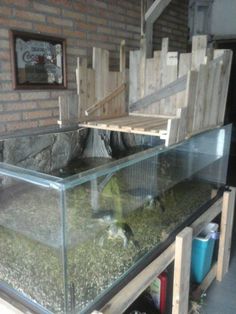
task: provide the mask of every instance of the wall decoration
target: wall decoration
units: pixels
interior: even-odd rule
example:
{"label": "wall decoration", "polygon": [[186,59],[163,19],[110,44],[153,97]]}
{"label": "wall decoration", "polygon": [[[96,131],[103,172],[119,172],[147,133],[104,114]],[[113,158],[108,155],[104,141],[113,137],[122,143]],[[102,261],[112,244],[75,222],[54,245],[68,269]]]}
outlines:
{"label": "wall decoration", "polygon": [[66,69],[65,46],[65,40],[60,38],[46,36],[39,34],[21,32],[12,30],[10,33],[11,39],[12,71],[13,69],[13,84],[15,89],[54,89],[54,88],[58,89],[66,88]]}

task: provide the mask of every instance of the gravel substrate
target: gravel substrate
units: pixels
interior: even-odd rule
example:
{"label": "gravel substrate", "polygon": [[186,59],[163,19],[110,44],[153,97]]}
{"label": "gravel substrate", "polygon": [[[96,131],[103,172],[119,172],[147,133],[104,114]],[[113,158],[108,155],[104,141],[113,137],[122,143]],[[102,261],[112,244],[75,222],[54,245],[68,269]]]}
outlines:
{"label": "gravel substrate", "polygon": [[[201,205],[209,199],[211,194],[211,185],[204,182],[184,181],[162,195],[161,206],[159,201],[145,204],[136,210],[117,215],[132,231],[133,241],[129,241],[125,248],[122,237],[109,238],[109,223],[105,223],[101,219],[93,218],[90,191],[88,184],[69,192],[66,199],[67,209],[65,217],[66,221],[67,261],[67,288],[69,303],[73,292],[76,306],[79,312],[83,309],[106,289],[110,287],[115,281],[122,276],[139,260],[149,251],[161,242],[182,222]],[[55,313],[64,313],[64,284],[61,242],[62,238],[59,202],[57,193],[41,189],[27,189],[5,204],[0,213],[0,224],[4,227],[0,227],[0,250],[1,254],[0,273],[1,279],[7,283]],[[134,197],[121,187],[121,194],[113,197],[120,197],[119,202],[124,209],[132,203]],[[103,206],[108,206],[111,200],[101,197],[100,202]]]}

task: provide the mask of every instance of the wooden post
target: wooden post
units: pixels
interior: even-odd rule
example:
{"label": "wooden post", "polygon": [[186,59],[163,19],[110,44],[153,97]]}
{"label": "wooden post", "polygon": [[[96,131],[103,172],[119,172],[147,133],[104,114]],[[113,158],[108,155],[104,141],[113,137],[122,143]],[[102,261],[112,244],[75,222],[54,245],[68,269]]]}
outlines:
{"label": "wooden post", "polygon": [[189,291],[190,271],[191,256],[192,240],[192,228],[187,227],[179,233],[176,238],[175,247],[175,253],[174,274],[173,297],[172,310],[172,314],[187,314],[188,312]]}
{"label": "wooden post", "polygon": [[231,243],[233,224],[234,213],[235,197],[235,193],[236,189],[231,187],[229,191],[224,192],[223,199],[222,209],[221,226],[220,234],[219,249],[218,256],[217,273],[216,277],[218,281],[222,281],[224,275],[228,272],[230,256]]}

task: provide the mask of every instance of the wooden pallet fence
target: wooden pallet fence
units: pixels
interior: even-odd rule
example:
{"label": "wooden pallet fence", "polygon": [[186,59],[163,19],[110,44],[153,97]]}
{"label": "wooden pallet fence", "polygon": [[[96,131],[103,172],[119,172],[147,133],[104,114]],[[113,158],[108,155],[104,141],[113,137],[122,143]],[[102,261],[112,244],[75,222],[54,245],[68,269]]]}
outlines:
{"label": "wooden pallet fence", "polygon": [[[92,68],[89,68],[87,58],[78,58],[76,73],[77,82],[78,106],[78,121],[80,126],[84,127],[157,136],[161,136],[167,146],[181,141],[197,133],[219,126],[223,124],[229,81],[232,58],[232,52],[228,50],[216,50],[207,47],[207,36],[194,36],[192,40],[192,53],[169,52],[169,38],[163,38],[161,51],[155,51],[152,58],[147,58],[146,39],[142,37],[140,50],[130,51],[129,56],[129,72],[126,68],[125,42],[121,41],[120,52],[120,69],[116,72],[109,71],[109,51],[99,48],[93,48]],[[74,121],[76,114],[76,104],[69,98],[60,98],[60,121]]]}

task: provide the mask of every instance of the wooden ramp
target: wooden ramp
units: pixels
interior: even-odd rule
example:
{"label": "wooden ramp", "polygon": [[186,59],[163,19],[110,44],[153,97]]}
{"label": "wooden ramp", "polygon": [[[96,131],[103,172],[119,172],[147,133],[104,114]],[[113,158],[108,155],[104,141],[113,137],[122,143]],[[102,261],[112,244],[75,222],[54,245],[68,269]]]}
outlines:
{"label": "wooden ramp", "polygon": [[78,58],[76,73],[77,83],[77,95],[59,97],[60,126],[77,122],[80,127],[93,128],[115,131],[157,136],[165,140],[166,146],[179,142],[197,133],[219,126],[223,124],[227,97],[232,57],[232,51],[207,48],[207,36],[194,36],[192,40],[192,53],[169,52],[169,43],[168,38],[163,38],[161,51],[154,51],[153,58],[147,58],[145,38],[141,39],[141,50],[130,51],[129,58],[129,70],[126,69],[125,45],[123,41],[120,50],[120,69],[116,72],[109,70],[109,51],[99,48],[93,48],[92,68],[88,67],[87,58]]}

